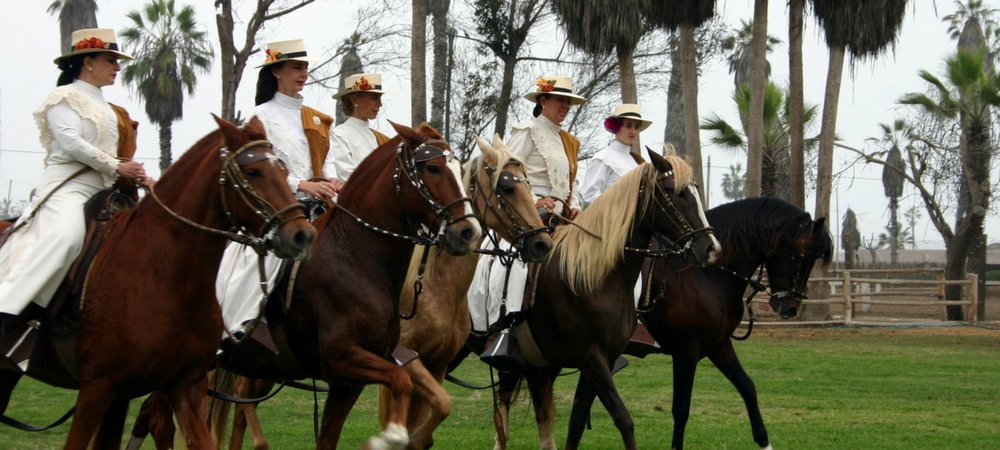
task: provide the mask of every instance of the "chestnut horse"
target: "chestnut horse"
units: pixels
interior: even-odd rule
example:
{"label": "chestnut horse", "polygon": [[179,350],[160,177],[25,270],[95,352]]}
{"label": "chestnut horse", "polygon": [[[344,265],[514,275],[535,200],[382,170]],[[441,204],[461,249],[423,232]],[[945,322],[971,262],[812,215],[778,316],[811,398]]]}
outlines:
{"label": "chestnut horse", "polygon": [[[556,449],[551,428],[553,413],[553,382],[562,367],[578,368],[581,375],[577,385],[565,449],[577,449],[595,397],[599,397],[621,434],[626,449],[636,449],[632,420],[615,387],[611,372],[612,366],[624,350],[636,327],[637,314],[633,291],[645,259],[653,254],[646,250],[654,233],[660,233],[678,244],[689,258],[702,265],[712,263],[719,246],[704,215],[697,189],[691,182],[692,168],[676,154],[663,157],[649,150],[652,163],[643,163],[619,179],[576,218],[579,227],[563,226],[554,231],[555,249],[537,273],[534,296],[525,298],[524,320],[512,328],[528,364],[522,374],[528,381],[543,449]],[[506,421],[506,403],[500,402],[497,420]],[[504,446],[509,428],[503,423],[503,436],[498,436],[498,446]]]}
{"label": "chestnut horse", "polygon": [[[418,131],[393,123],[399,135],[378,148],[358,166],[339,195],[336,206],[315,221],[320,233],[314,245],[312,260],[302,264],[297,273],[285,316],[270,325],[281,353],[275,361],[256,368],[223,353],[220,367],[247,377],[276,381],[316,378],[327,382],[330,390],[325,405],[317,449],[336,449],[345,420],[366,384],[383,384],[391,392],[392,412],[382,433],[367,442],[373,448],[401,448],[408,443],[406,428],[412,384],[405,370],[394,362],[392,353],[400,339],[400,309],[399,299],[415,243],[441,245],[449,254],[462,255],[474,251],[482,231],[458,182],[458,174],[448,166],[447,145],[436,130],[423,123]],[[432,231],[433,237],[414,236],[423,227]],[[275,289],[289,289],[281,284]]]}
{"label": "chestnut horse", "polygon": [[[212,448],[203,405],[208,386],[204,377],[215,359],[223,329],[221,312],[214,294],[215,275],[229,238],[238,239],[262,250],[269,246],[278,256],[303,260],[308,258],[315,233],[285,182],[288,171],[272,153],[260,123],[254,119],[241,130],[217,117],[218,129],[199,141],[166,171],[153,190],[134,208],[117,213],[105,227],[106,237],[93,260],[81,298],[80,314],[75,323],[77,366],[58,373],[59,363],[40,368],[28,367],[28,375],[60,387],[79,389],[74,418],[64,448],[84,450],[93,440],[95,448],[120,448],[121,433],[130,400],[157,390],[166,394],[192,449]],[[0,383],[0,410],[5,409],[20,373],[5,372]],[[43,321],[37,351],[51,335],[51,322]]]}
{"label": "chestnut horse", "polygon": [[[408,427],[410,435],[409,448],[423,449],[431,446],[433,431],[450,413],[450,397],[441,385],[449,363],[461,349],[471,329],[466,295],[474,273],[478,254],[454,256],[447,253],[431,252],[424,264],[425,270],[421,277],[422,245],[413,254],[400,301],[400,308],[404,313],[415,311],[412,318],[401,322],[400,344],[417,352],[420,357],[404,366],[416,388],[410,404]],[[481,155],[465,165],[463,183],[472,200],[474,211],[486,226],[506,241],[515,243],[522,257],[535,262],[542,260],[552,248],[552,242],[537,212],[521,161],[513,155],[497,135],[492,145],[476,136]],[[236,404],[229,449],[241,449],[247,426],[251,430],[255,449],[268,448],[256,411],[256,404]],[[238,377],[233,390],[242,398],[261,398],[275,386],[273,382]],[[379,414],[381,425],[386,426],[392,404],[388,387],[379,386]],[[422,289],[414,309],[414,286],[420,277]],[[212,432],[223,434],[215,426],[225,426],[215,423]]]}
{"label": "chestnut horse", "polygon": [[654,293],[662,288],[662,297],[657,297],[652,309],[640,317],[660,346],[660,352],[671,355],[673,363],[673,408],[674,429],[672,449],[682,450],[684,430],[688,419],[697,362],[706,357],[732,382],[746,404],[755,442],[762,448],[771,448],[758,404],[754,383],[741,366],[730,339],[743,318],[745,306],[742,297],[759,266],[766,268],[769,288],[758,284],[755,289],[767,289],[770,294],[770,307],[784,319],[795,316],[807,289],[808,279],[816,260],[828,264],[832,255],[832,241],[822,217],[814,222],[808,213],[785,201],[769,197],[739,200],[711,209],[706,214],[724,248],[718,253],[717,266],[699,267],[680,261],[656,261],[651,270]]}

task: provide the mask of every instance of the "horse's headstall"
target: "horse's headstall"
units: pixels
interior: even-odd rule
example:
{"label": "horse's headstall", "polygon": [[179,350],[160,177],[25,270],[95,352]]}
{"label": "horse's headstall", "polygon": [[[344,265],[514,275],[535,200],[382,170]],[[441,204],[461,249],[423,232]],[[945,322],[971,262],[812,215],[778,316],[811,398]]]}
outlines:
{"label": "horse's headstall", "polygon": [[505,188],[511,188],[515,187],[519,183],[523,183],[530,184],[526,178],[522,178],[515,175],[511,172],[507,171],[501,171],[497,184],[498,187]]}
{"label": "horse's headstall", "polygon": [[250,164],[267,159],[272,160],[277,158],[271,151],[252,151],[251,148],[261,146],[265,147],[269,150],[273,148],[272,144],[266,140],[256,140],[247,143],[235,151],[230,152],[223,146],[220,151],[222,159],[226,161],[234,161],[238,167],[242,168]]}
{"label": "horse's headstall", "polygon": [[672,170],[662,174],[662,175],[657,178],[657,183],[662,187],[666,189],[675,189],[675,178],[674,173]]}
{"label": "horse's headstall", "polygon": [[449,145],[446,141],[435,139],[431,139],[418,146],[413,152],[412,160],[416,164],[428,161],[435,158],[443,156],[447,158],[451,156],[451,152],[443,149],[434,144],[438,144]]}

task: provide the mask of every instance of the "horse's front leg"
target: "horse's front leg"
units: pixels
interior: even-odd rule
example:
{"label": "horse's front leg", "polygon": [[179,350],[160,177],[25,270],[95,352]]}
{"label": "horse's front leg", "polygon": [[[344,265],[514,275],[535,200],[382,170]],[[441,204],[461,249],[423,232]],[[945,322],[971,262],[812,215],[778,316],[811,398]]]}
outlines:
{"label": "horse's front leg", "polygon": [[409,420],[411,424],[410,429],[411,433],[408,448],[416,450],[423,450],[430,447],[433,442],[433,433],[440,424],[451,414],[451,397],[441,384],[444,374],[437,377],[431,374],[419,358],[404,366],[413,383],[415,396],[411,404]]}
{"label": "horse's front leg", "polygon": [[580,375],[574,396],[572,409],[569,424],[566,447],[568,449],[578,447],[580,443],[589,419],[593,403],[597,395],[592,383]]}
{"label": "horse's front leg", "polygon": [[[600,358],[592,358],[589,364],[580,368],[581,374],[581,382],[589,382],[600,400],[611,416],[622,437],[626,450],[635,450],[637,446],[634,434],[634,423],[617,390],[613,380],[609,365],[606,359]],[[569,450],[577,448],[567,445],[566,449]]]}
{"label": "horse's front leg", "polygon": [[673,378],[674,386],[672,410],[672,414],[674,421],[674,431],[672,441],[672,450],[682,450],[685,430],[689,415],[693,386],[698,359],[695,355],[674,354],[672,358],[673,362]]}
{"label": "horse's front leg", "polygon": [[331,364],[323,372],[334,375],[336,379],[326,379],[331,388],[324,413],[324,425],[321,431],[319,448],[335,448],[347,416],[361,392],[360,386],[357,393],[348,392],[346,387],[342,388],[347,398],[343,400],[334,400],[333,386],[338,381],[359,385],[382,384],[389,389],[391,404],[387,424],[380,435],[370,438],[366,443],[366,448],[374,450],[402,450],[408,443],[407,421],[410,399],[413,390],[413,386],[409,376],[403,368],[357,346],[352,351],[347,354],[327,355],[326,360]]}
{"label": "horse's front leg", "polygon": [[94,434],[100,425],[114,399],[115,388],[107,382],[98,381],[81,385],[78,395],[74,417],[65,443],[64,450],[86,450],[90,444]]}
{"label": "horse's front leg", "polygon": [[560,368],[549,367],[545,368],[530,367],[525,370],[525,374],[534,407],[541,450],[557,450],[552,431],[552,424],[554,411],[553,385],[555,376],[559,373]]}
{"label": "horse's front leg", "polygon": [[751,424],[753,437],[756,443],[763,449],[771,449],[769,439],[758,404],[757,394],[754,383],[741,365],[730,340],[726,339],[723,345],[719,350],[708,355],[710,359],[716,366],[731,382],[736,388],[745,402]]}
{"label": "horse's front leg", "polygon": [[204,373],[196,382],[180,382],[166,391],[180,427],[187,441],[188,448],[192,450],[203,449],[214,449],[215,445],[207,423],[207,416],[205,410],[205,400],[208,390],[208,381]]}

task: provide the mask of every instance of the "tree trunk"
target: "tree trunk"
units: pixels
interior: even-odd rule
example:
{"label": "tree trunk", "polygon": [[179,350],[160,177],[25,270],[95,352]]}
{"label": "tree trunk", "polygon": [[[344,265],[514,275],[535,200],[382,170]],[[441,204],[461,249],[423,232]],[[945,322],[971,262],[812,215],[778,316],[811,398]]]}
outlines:
{"label": "tree trunk", "polygon": [[171,149],[172,131],[172,123],[168,123],[166,124],[158,124],[159,131],[160,162],[159,166],[161,173],[167,169],[172,163]]}
{"label": "tree trunk", "polygon": [[789,196],[790,203],[805,210],[804,175],[804,95],[802,57],[802,39],[804,0],[790,0],[789,37],[789,65],[790,69],[789,108],[790,145]]}
{"label": "tree trunk", "polygon": [[68,53],[74,43],[71,41],[73,32],[77,30],[89,28],[97,28],[98,25],[96,15],[97,6],[95,0],[65,0],[59,13],[61,54]]}
{"label": "tree trunk", "polygon": [[242,73],[243,67],[239,68],[239,76],[237,72],[238,58],[233,36],[235,25],[232,10],[232,0],[221,0],[216,3],[220,11],[216,16],[216,20],[220,43],[219,49],[221,56],[222,95],[221,118],[231,122],[235,121],[235,111],[236,93]]}
{"label": "tree trunk", "polygon": [[672,51],[671,56],[671,68],[667,96],[667,115],[665,121],[664,141],[672,144],[679,155],[686,155],[685,119],[681,77],[681,56],[679,40],[675,35],[671,40]]}
{"label": "tree trunk", "polygon": [[499,100],[496,112],[497,113],[494,133],[498,134],[501,138],[504,137],[507,126],[507,122],[508,114],[511,102],[511,96],[513,88],[514,73],[516,65],[516,56],[511,55],[506,58],[503,63],[503,75]]}
{"label": "tree trunk", "polygon": [[763,119],[767,37],[767,0],[755,0],[752,46],[752,52],[749,113],[748,126],[748,154],[745,192],[746,198],[759,197],[762,192],[762,173],[764,146],[763,137]]}
{"label": "tree trunk", "polygon": [[411,58],[411,126],[415,127],[426,121],[427,116],[426,73],[426,32],[427,0],[413,0],[412,5]]}
{"label": "tree trunk", "polygon": [[[620,73],[621,93],[621,99],[622,103],[631,103],[638,104],[633,58],[633,50],[630,49],[626,51],[621,48],[621,46],[616,46]],[[641,139],[637,136],[631,147],[631,151],[641,155]]]}
{"label": "tree trunk", "polygon": [[704,186],[703,171],[701,153],[698,104],[697,99],[698,88],[697,83],[697,75],[696,46],[693,26],[685,24],[680,27],[681,41],[681,67],[682,95],[684,107],[685,139],[686,154],[693,169],[694,180],[699,185]]}
{"label": "tree trunk", "polygon": [[832,190],[833,149],[836,130],[836,121],[845,54],[845,47],[841,46],[830,47],[827,82],[823,108],[818,163],[816,208],[815,209],[815,219],[830,217],[830,205]]}
{"label": "tree trunk", "polygon": [[449,23],[447,14],[435,14],[432,19],[433,43],[433,68],[430,125],[439,130],[444,130],[444,116],[448,86],[447,82],[448,76],[448,35]]}

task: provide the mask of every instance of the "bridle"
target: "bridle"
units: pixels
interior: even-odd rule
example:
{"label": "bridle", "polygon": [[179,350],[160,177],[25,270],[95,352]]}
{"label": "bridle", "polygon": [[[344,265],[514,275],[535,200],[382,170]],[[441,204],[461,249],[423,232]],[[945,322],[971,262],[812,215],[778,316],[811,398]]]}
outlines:
{"label": "bridle", "polygon": [[[657,258],[668,258],[682,254],[688,250],[695,239],[701,236],[714,233],[714,228],[709,226],[697,229],[693,228],[688,221],[672,201],[666,189],[675,189],[675,178],[673,170],[661,174],[653,184],[653,188],[659,195],[652,195],[656,207],[683,233],[678,239],[672,240],[673,244],[670,249],[656,250],[642,249],[630,247],[626,247],[627,251],[644,254],[648,257]],[[644,172],[643,180],[640,184],[638,196],[641,201],[645,193],[646,185],[646,176],[648,172]],[[643,170],[648,171],[649,167]]]}
{"label": "bridle", "polygon": [[[509,171],[501,170],[495,188],[491,182],[499,168],[483,163],[483,169],[491,181],[489,185],[493,195],[479,188],[481,183],[477,164],[475,160],[470,167],[470,197],[482,199],[486,206],[486,214],[491,214],[502,224],[506,233],[513,237],[512,250],[506,251],[500,248],[498,236],[492,232],[487,234],[493,245],[491,250],[476,250],[480,253],[507,257],[512,259],[523,256],[523,247],[529,237],[549,231],[548,227],[544,226],[531,229],[525,228],[522,223],[527,223],[525,216],[510,204],[502,190],[496,188],[514,189],[520,182],[530,187],[529,180],[519,177]],[[504,213],[510,224],[506,223],[501,216],[498,209]],[[482,226],[485,231],[485,220],[481,219]],[[496,207],[494,207],[493,200],[494,196],[496,200]],[[508,164],[518,164],[515,160]]]}
{"label": "bridle", "polygon": [[[425,246],[414,285],[413,307],[410,314],[398,314],[402,319],[409,320],[415,316],[419,297],[422,292],[422,282],[429,254],[429,247],[438,245],[445,234],[448,226],[460,221],[476,217],[471,213],[453,217],[447,210],[458,203],[469,202],[472,211],[472,201],[470,197],[460,197],[442,206],[432,195],[419,175],[417,165],[439,157],[450,158],[452,153],[434,145],[441,144],[448,146],[448,142],[438,139],[429,139],[413,150],[411,158],[404,155],[404,142],[400,143],[396,151],[396,165],[393,177],[401,204],[406,205],[403,194],[403,186],[408,185],[417,191],[428,203],[435,214],[433,221],[440,221],[440,226],[436,234],[431,234],[431,230],[416,223],[409,223],[408,228],[416,231],[416,237],[386,230],[369,223],[345,208],[339,203],[335,203],[336,207],[346,213],[364,228],[382,235],[404,240],[416,245]],[[407,177],[408,183],[402,183],[402,176]]]}
{"label": "bridle", "polygon": [[[245,144],[235,151],[230,151],[224,145],[220,149],[220,157],[222,165],[219,181],[221,198],[224,214],[232,226],[226,230],[213,228],[199,224],[178,214],[161,201],[152,187],[144,188],[150,195],[170,216],[183,223],[199,230],[226,237],[228,240],[251,247],[261,256],[271,249],[271,239],[276,231],[284,224],[294,220],[306,218],[304,205],[296,202],[279,210],[258,194],[242,171],[245,166],[264,160],[270,160],[282,164],[270,150],[273,145],[265,140],[255,140]],[[263,222],[257,233],[252,233],[237,222],[227,201],[227,188],[231,184],[233,189],[233,196],[238,196]],[[295,210],[302,210],[297,214],[293,214],[285,217],[285,214]],[[255,147],[264,147],[268,150],[252,151]]]}

